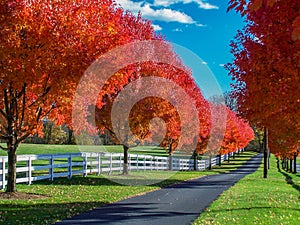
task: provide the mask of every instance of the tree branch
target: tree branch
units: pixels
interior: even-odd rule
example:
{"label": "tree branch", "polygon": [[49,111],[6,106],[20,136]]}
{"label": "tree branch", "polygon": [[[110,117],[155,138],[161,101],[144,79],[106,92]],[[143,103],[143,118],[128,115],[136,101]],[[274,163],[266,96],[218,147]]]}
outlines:
{"label": "tree branch", "polygon": [[38,98],[29,105],[28,108],[32,107],[34,105],[42,98],[49,93],[49,92],[51,88],[49,87],[48,86],[40,96],[38,96]]}
{"label": "tree branch", "polygon": [[8,149],[9,148],[5,148],[0,145],[0,149],[6,151],[7,153]]}
{"label": "tree branch", "polygon": [[27,133],[25,134],[19,138],[17,140],[18,143],[20,143],[26,139],[26,138],[31,134]]}
{"label": "tree branch", "polygon": [[7,115],[1,108],[0,110],[0,114],[2,114],[5,119],[7,116]]}
{"label": "tree branch", "polygon": [[22,107],[21,120],[19,126],[19,128],[17,129],[21,130],[25,115],[26,98],[26,86],[27,86],[24,82],[23,91],[22,89],[23,94]]}

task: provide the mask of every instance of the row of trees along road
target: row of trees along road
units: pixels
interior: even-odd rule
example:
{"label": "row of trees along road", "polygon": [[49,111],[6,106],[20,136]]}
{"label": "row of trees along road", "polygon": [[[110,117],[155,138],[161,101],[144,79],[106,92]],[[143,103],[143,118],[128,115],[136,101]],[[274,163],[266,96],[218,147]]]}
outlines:
{"label": "row of trees along road", "polygon": [[[212,121],[218,120],[210,106],[209,102],[204,99],[198,87],[195,83],[188,68],[180,69],[185,67],[169,45],[159,36],[155,32],[150,22],[128,12],[117,6],[113,0],[103,1],[99,0],[89,1],[80,0],[72,1],[64,0],[58,1],[54,0],[42,1],[6,0],[0,2],[0,77],[0,137],[8,144],[0,147],[8,153],[8,181],[6,192],[16,192],[16,171],[17,149],[20,143],[35,134],[42,135],[43,131],[43,118],[52,121],[57,125],[65,124],[71,127],[75,133],[86,132],[92,133],[96,130],[84,121],[75,121],[77,125],[75,130],[72,121],[72,106],[76,88],[82,76],[88,67],[100,56],[116,47],[138,40],[156,40],[161,41],[161,51],[181,67],[176,67],[171,64],[163,65],[149,61],[142,63],[129,65],[119,71],[110,78],[99,92],[95,113],[97,128],[96,132],[110,131],[112,136],[118,132],[112,129],[110,113],[113,101],[121,90],[129,83],[139,78],[155,76],[168,79],[180,87],[186,92],[190,99],[194,101],[201,127],[193,140],[189,139],[180,141],[184,144],[196,143],[195,152],[202,153],[206,150],[212,127]],[[134,107],[130,116],[130,125],[133,132],[141,141],[145,139],[149,141],[154,138],[155,132],[149,135],[149,126],[157,123],[151,119],[157,117],[165,121],[166,127],[166,136],[162,138],[161,145],[167,149],[171,155],[180,140],[180,134],[178,115],[174,107],[161,98],[145,98]],[[222,151],[228,152],[244,146],[253,138],[253,133],[249,129],[249,124],[238,117],[229,110],[225,109],[230,114],[226,134],[227,139],[222,144]],[[178,99],[179,104],[186,106],[182,113],[187,119],[188,125],[193,126],[193,118],[188,118],[190,111],[189,102]],[[124,171],[126,174],[128,147],[133,145],[128,139],[124,148]],[[84,95],[84,101],[89,104],[89,95]]]}
{"label": "row of trees along road", "polygon": [[283,159],[295,160],[299,153],[300,135],[300,29],[300,1],[296,0],[287,0],[283,1],[273,0],[230,0],[229,10],[233,9],[241,14],[245,18],[247,22],[243,30],[239,31],[231,45],[234,58],[233,63],[229,63],[227,67],[231,76],[237,81],[235,88],[235,96],[238,102],[239,110],[247,119],[257,127],[264,131],[264,156],[265,162],[264,177],[267,178],[267,163],[268,149],[277,156]]}

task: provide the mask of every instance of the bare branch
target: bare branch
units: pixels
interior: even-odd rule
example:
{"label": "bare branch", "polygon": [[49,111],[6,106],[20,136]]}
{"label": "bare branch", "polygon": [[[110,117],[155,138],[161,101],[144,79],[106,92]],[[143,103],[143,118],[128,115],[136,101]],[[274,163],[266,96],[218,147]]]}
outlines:
{"label": "bare branch", "polygon": [[32,107],[34,105],[41,99],[46,95],[48,94],[51,88],[52,87],[48,87],[46,88],[45,88],[44,92],[39,96],[38,97],[38,98],[29,105],[28,108]]}
{"label": "bare branch", "polygon": [[18,143],[20,143],[26,139],[26,138],[31,134],[27,133],[25,134],[19,138],[17,140]]}
{"label": "bare branch", "polygon": [[9,148],[2,147],[0,144],[0,149],[6,151],[7,153],[8,149]]}
{"label": "bare branch", "polygon": [[38,122],[41,116],[42,110],[42,109],[40,106],[37,110],[37,113],[36,122]]}
{"label": "bare branch", "polygon": [[26,86],[28,85],[24,84],[23,89],[22,93],[23,92],[22,108],[21,119],[19,126],[19,128],[17,129],[21,130],[25,115],[26,98]]}
{"label": "bare branch", "polygon": [[0,114],[2,114],[5,119],[7,116],[7,115],[1,108],[0,110]]}

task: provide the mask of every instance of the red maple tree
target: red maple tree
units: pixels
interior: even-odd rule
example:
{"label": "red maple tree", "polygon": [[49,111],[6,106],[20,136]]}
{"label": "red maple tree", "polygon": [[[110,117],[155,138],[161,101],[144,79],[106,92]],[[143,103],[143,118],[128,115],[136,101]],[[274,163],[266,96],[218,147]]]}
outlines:
{"label": "red maple tree", "polygon": [[85,71],[98,57],[109,50],[133,40],[132,34],[144,30],[143,34],[152,37],[152,33],[147,30],[151,26],[135,26],[136,22],[142,20],[140,16],[136,17],[116,5],[113,0],[102,1],[98,0],[92,1],[77,0],[73,1],[64,0],[60,1],[44,1],[40,0],[32,1],[17,0],[17,1],[6,0],[1,2],[0,10],[1,14],[0,23],[1,32],[0,51],[0,84],[1,88],[0,95],[0,131],[1,139],[7,143],[7,147],[1,146],[8,154],[8,177],[7,192],[16,192],[16,154],[19,144],[29,136],[33,134],[42,132],[42,119],[46,117],[59,124],[64,123],[71,124],[71,116],[73,97],[75,93],[76,87]]}
{"label": "red maple tree", "polygon": [[[235,39],[231,44],[234,62],[227,65],[230,74],[237,82],[235,89],[235,93],[238,99],[239,111],[248,119],[259,127],[270,130],[268,139],[270,144],[280,141],[282,147],[286,149],[292,149],[299,142],[299,114],[300,110],[299,91],[299,85],[300,57],[299,18],[300,3],[296,0],[279,1],[271,0],[253,0],[249,1],[237,0],[231,0],[229,9],[234,9],[244,15],[248,22],[242,31],[239,31]],[[265,167],[264,177],[267,177],[266,165]],[[270,151],[279,152],[272,147]],[[265,162],[267,159],[267,153],[265,150]]]}

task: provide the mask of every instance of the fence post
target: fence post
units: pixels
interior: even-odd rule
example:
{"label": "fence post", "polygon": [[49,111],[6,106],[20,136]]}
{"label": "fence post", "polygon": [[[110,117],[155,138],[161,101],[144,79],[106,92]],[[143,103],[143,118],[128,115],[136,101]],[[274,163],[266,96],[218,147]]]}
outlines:
{"label": "fence post", "polygon": [[151,156],[150,159],[150,171],[154,170],[153,169],[153,156]]}
{"label": "fence post", "polygon": [[27,178],[28,176],[28,185],[31,185],[32,169],[32,163],[31,156],[29,156],[27,163],[28,171],[26,173]]}
{"label": "fence post", "polygon": [[136,171],[140,170],[139,169],[138,167],[139,165],[139,155],[136,155]]}
{"label": "fence post", "polygon": [[211,170],[212,168],[212,155],[209,155],[209,165],[208,169]]}
{"label": "fence post", "polygon": [[109,174],[113,173],[112,172],[112,153],[110,153],[110,169]]}
{"label": "fence post", "polygon": [[70,154],[68,158],[68,178],[71,179],[72,177],[72,155]]}
{"label": "fence post", "polygon": [[128,154],[128,172],[131,172],[131,158],[132,158],[131,154]]}
{"label": "fence post", "polygon": [[171,171],[173,170],[173,159],[172,154],[169,154],[168,160],[169,159],[168,161],[169,163],[168,167],[170,168],[168,168],[170,172]]}
{"label": "fence post", "polygon": [[[122,154],[120,154],[119,157],[119,172],[122,173],[122,168],[123,170],[122,165]],[[131,157],[129,153],[128,157],[128,161],[130,157]]]}
{"label": "fence post", "polygon": [[50,166],[49,171],[50,178],[48,179],[51,181],[53,181],[54,177],[54,162],[53,155],[51,155],[49,162]]}
{"label": "fence post", "polygon": [[83,177],[86,177],[87,175],[87,156],[88,155],[84,154],[83,163]]}
{"label": "fence post", "polygon": [[99,176],[101,172],[101,153],[98,153],[98,163],[97,167],[98,165],[98,170],[97,175]]}
{"label": "fence post", "polygon": [[146,171],[146,156],[144,154],[144,159],[143,157],[144,163],[144,171]]}
{"label": "fence post", "polygon": [[6,185],[5,184],[6,169],[5,166],[5,159],[6,158],[2,157],[2,164],[1,162],[2,168],[2,184],[1,189],[3,189],[4,190]]}

